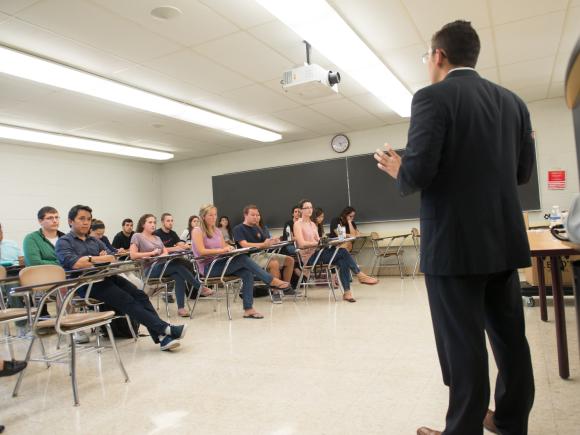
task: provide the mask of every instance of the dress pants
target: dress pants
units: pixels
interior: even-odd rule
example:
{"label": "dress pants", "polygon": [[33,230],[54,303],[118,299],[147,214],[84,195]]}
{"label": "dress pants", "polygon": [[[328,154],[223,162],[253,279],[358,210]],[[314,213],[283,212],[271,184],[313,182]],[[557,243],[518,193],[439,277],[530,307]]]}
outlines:
{"label": "dress pants", "polygon": [[501,435],[526,435],[528,428],[528,418],[534,399],[534,383],[529,346],[526,339],[521,291],[517,270],[512,270],[499,273],[484,275],[450,276],[425,275],[438,355],[444,382],[449,388],[449,402],[444,435],[481,435],[483,431],[482,423],[489,405],[490,388],[485,333],[487,333],[499,373],[496,381],[495,398],[495,423]]}
{"label": "dress pants", "polygon": [[159,318],[158,314],[145,293],[123,278],[118,276],[106,277],[103,281],[93,284],[90,296],[109,305],[119,312],[127,315],[147,328],[154,342],[158,344],[160,335],[165,335],[165,330],[169,324]]}

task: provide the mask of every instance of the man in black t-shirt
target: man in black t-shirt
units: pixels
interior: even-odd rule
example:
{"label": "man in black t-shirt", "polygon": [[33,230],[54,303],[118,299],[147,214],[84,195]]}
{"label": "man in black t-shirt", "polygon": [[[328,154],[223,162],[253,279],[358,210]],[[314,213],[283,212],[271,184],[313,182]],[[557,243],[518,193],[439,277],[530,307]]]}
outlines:
{"label": "man in black t-shirt", "polygon": [[161,227],[157,229],[154,233],[156,235],[161,239],[164,245],[170,253],[187,249],[186,243],[180,240],[179,236],[177,234],[173,229],[174,220],[172,215],[168,213],[163,213],[161,216]]}
{"label": "man in black t-shirt", "polygon": [[116,234],[112,242],[112,246],[117,249],[129,250],[131,238],[134,233],[133,228],[133,222],[131,218],[127,218],[122,221],[122,231]]}
{"label": "man in black t-shirt", "polygon": [[[243,209],[244,221],[233,229],[233,234],[235,242],[242,248],[253,247],[262,249],[267,248],[279,242],[279,238],[271,238],[267,230],[259,226],[260,214],[256,205],[248,205]],[[251,257],[260,267],[264,268],[274,277],[290,282],[293,273],[294,265],[294,258],[285,255],[268,253],[265,250],[251,255]],[[277,304],[282,302],[282,295],[280,291],[272,291],[272,301]],[[283,273],[282,278],[281,269]]]}

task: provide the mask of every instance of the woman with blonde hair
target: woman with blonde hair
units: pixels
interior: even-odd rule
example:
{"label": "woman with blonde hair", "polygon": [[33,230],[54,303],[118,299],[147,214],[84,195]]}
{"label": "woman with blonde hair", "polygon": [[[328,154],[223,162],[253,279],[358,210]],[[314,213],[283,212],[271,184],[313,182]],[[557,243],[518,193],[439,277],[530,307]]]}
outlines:
{"label": "woman with blonde hair", "polygon": [[[246,255],[238,255],[228,264],[227,273],[241,278],[244,314],[244,318],[255,319],[262,319],[263,315],[256,311],[253,307],[253,286],[255,277],[278,290],[288,290],[291,286],[286,282],[275,278],[261,268]],[[217,209],[212,203],[201,207],[199,214],[200,218],[200,227],[192,229],[192,251],[196,257],[218,255],[227,253],[235,249],[226,243],[221,232],[216,226],[217,216]],[[210,276],[220,276],[223,272],[227,261],[227,257],[216,262],[210,272]],[[213,258],[197,261],[200,272],[205,275]]]}

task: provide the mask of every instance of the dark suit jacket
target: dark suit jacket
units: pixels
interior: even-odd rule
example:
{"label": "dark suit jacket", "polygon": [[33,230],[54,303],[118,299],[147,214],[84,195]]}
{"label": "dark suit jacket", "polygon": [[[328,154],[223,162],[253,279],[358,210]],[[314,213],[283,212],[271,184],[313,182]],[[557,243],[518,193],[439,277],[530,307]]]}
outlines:
{"label": "dark suit jacket", "polygon": [[414,95],[407,147],[397,181],[402,196],[421,190],[421,269],[425,274],[440,275],[459,275],[486,274],[530,266],[530,252],[516,185],[528,182],[532,172],[535,153],[529,113],[523,101],[513,93],[480,77],[474,70],[458,70],[449,73],[443,81],[420,90]]}

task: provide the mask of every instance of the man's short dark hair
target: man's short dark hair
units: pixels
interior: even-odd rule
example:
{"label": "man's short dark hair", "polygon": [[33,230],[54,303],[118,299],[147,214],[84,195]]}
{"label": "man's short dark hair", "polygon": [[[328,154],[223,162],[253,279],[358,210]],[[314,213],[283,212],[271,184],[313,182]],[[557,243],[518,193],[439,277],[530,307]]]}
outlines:
{"label": "man's short dark hair", "polygon": [[92,210],[89,206],[77,204],[70,209],[68,215],[68,219],[70,220],[74,220],[77,216],[79,212],[79,211],[83,210],[88,212],[92,217]]}
{"label": "man's short dark hair", "polygon": [[47,213],[48,214],[57,214],[58,212],[54,207],[50,206],[44,206],[38,211],[37,216],[38,220],[43,220]]}
{"label": "man's short dark hair", "polygon": [[259,211],[258,206],[254,204],[248,204],[250,205],[246,205],[243,210],[243,214],[246,215],[248,214],[250,210],[254,209]]}
{"label": "man's short dark hair", "polygon": [[133,223],[133,220],[130,218],[125,218],[122,222],[122,226],[123,226],[127,223]]}
{"label": "man's short dark hair", "polygon": [[164,222],[165,218],[169,216],[173,216],[172,215],[171,213],[163,213],[161,216],[160,220],[162,221],[160,222]]}
{"label": "man's short dark hair", "polygon": [[480,51],[480,40],[475,30],[468,21],[458,20],[447,24],[434,34],[431,40],[431,50],[440,49],[448,59],[449,63],[454,66],[462,66],[474,68],[477,62]]}

